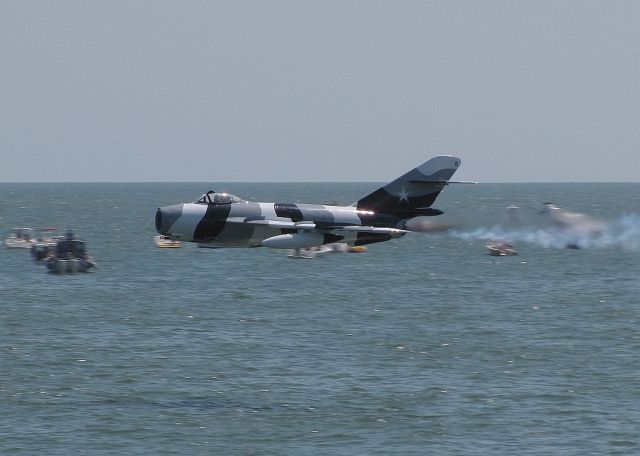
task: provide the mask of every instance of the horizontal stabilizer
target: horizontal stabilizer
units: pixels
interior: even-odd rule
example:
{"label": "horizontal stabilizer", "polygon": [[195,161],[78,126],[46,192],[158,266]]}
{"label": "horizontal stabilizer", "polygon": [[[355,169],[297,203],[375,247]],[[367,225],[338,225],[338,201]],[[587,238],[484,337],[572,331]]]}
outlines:
{"label": "horizontal stabilizer", "polygon": [[409,182],[413,183],[414,184],[440,184],[444,185],[455,184],[478,184],[478,182],[474,181],[447,181],[437,180],[439,181],[433,180],[410,180]]}
{"label": "horizontal stabilizer", "polygon": [[413,209],[402,210],[398,210],[394,213],[398,216],[402,218],[409,218],[421,216],[435,216],[442,215],[444,212],[438,209],[432,208],[411,208]]}

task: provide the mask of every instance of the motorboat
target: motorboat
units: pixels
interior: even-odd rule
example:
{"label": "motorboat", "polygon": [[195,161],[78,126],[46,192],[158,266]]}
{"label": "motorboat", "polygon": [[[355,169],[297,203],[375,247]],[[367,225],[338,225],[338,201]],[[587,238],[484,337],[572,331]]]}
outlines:
{"label": "motorboat", "polygon": [[57,234],[57,228],[47,227],[43,227],[38,230],[39,234],[37,240],[31,245],[31,254],[34,261],[41,261],[45,259],[56,245],[58,238],[55,234]]}
{"label": "motorboat", "polygon": [[295,259],[311,259],[322,256],[332,253],[336,252],[331,245],[323,245],[316,247],[301,248],[295,249],[289,249],[287,257]]}
{"label": "motorboat", "polygon": [[514,249],[513,245],[507,242],[503,242],[497,241],[499,242],[494,242],[486,246],[489,255],[494,256],[511,256],[518,255],[518,251]]}
{"label": "motorboat", "polygon": [[35,242],[33,234],[33,229],[29,228],[14,228],[12,233],[6,238],[4,242],[7,248],[30,248]]}
{"label": "motorboat", "polygon": [[314,247],[295,249],[290,249],[288,253],[288,258],[298,258],[309,259],[335,253],[358,253],[365,252],[368,248],[365,246],[350,246],[344,242],[337,242]]}
{"label": "motorboat", "polygon": [[96,266],[95,262],[87,253],[85,242],[74,237],[73,233],[69,232],[65,237],[58,240],[49,255],[44,261],[49,272],[60,274],[82,272],[87,272]]}
{"label": "motorboat", "polygon": [[182,245],[181,241],[171,239],[161,235],[155,235],[154,238],[155,245],[159,248],[180,248]]}

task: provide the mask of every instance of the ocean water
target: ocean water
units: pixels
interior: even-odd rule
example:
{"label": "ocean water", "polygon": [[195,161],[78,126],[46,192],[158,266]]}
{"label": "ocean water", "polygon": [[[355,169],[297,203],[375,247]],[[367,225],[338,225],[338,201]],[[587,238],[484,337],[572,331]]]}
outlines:
{"label": "ocean water", "polygon": [[[435,204],[446,214],[433,220],[454,226],[448,233],[412,233],[401,239],[372,245],[365,254],[338,254],[312,260],[291,260],[282,252],[266,249],[157,249],[152,242],[156,206],[194,200],[211,185],[195,184],[0,184],[0,232],[4,236],[15,226],[74,228],[98,264],[96,273],[62,276],[50,275],[23,250],[0,249],[0,455],[212,455],[423,455],[427,454],[540,455],[640,455],[640,184],[492,184],[449,186]],[[348,204],[378,187],[374,184],[229,183],[214,186],[250,200]],[[605,231],[578,239],[581,249],[565,249],[566,234],[549,226],[538,212],[546,201],[608,223]],[[486,240],[497,237],[512,239],[521,255],[494,258],[485,254]],[[504,207],[518,204],[518,221],[510,220]]]}

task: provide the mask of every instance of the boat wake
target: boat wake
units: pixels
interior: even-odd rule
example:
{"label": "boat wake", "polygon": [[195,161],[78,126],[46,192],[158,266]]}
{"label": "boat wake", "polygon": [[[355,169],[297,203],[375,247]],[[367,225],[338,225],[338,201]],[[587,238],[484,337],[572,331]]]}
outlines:
{"label": "boat wake", "polygon": [[547,248],[579,248],[584,249],[607,248],[620,248],[632,251],[640,251],[640,215],[630,214],[621,217],[597,230],[580,229],[580,227],[564,228],[554,226],[542,228],[534,226],[513,228],[501,225],[497,225],[490,227],[482,227],[472,230],[450,230],[449,235],[469,241],[474,240],[507,240],[511,242],[525,242]]}

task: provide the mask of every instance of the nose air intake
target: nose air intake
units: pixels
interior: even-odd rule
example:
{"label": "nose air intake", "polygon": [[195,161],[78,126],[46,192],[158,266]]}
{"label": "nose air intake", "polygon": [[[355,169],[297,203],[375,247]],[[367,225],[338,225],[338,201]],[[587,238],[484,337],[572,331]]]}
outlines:
{"label": "nose air intake", "polygon": [[175,221],[180,217],[182,213],[183,205],[179,204],[177,205],[167,206],[158,208],[156,213],[155,220],[155,226],[158,233],[162,235],[166,235],[170,234],[170,230]]}

